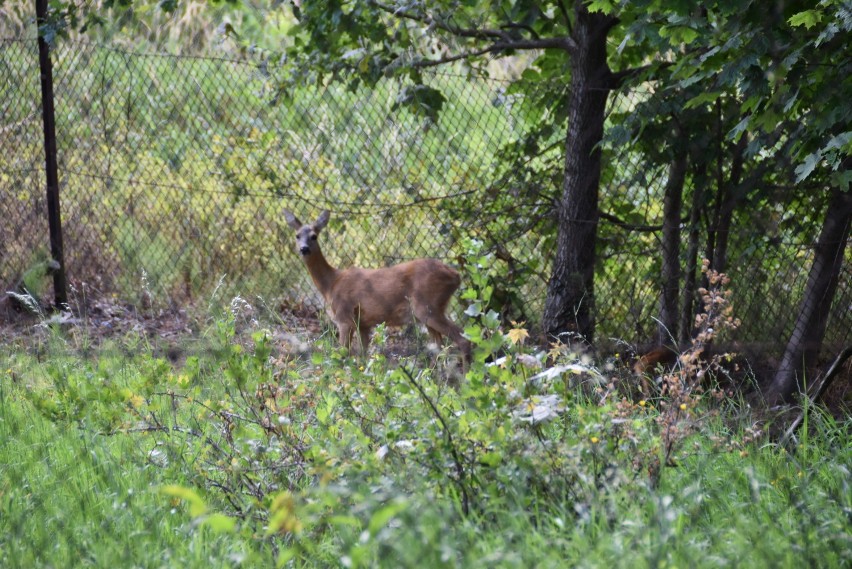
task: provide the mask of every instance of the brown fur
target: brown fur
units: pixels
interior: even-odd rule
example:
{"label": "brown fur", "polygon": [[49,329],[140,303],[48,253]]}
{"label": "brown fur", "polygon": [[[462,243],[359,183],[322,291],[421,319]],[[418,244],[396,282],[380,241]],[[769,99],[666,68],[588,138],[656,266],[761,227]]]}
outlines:
{"label": "brown fur", "polygon": [[328,211],[322,212],[315,224],[303,225],[289,210],[284,210],[285,219],[296,232],[297,248],[317,288],[324,298],[327,312],[338,328],[340,343],[352,352],[352,342],[355,330],[359,332],[362,352],[366,353],[372,329],[381,322],[394,327],[410,323],[412,316],[425,325],[432,339],[440,346],[443,336],[448,336],[459,348],[467,362],[470,356],[470,344],[462,335],[462,330],[445,315],[448,303],[460,284],[460,278],[457,271],[435,259],[418,259],[386,268],[368,269],[353,267],[341,270],[336,269],[327,262],[318,245],[318,236],[327,223],[330,215]]}
{"label": "brown fur", "polygon": [[665,346],[658,346],[640,356],[633,366],[633,370],[640,383],[640,388],[643,395],[647,396],[651,395],[651,386],[648,376],[653,374],[658,367],[669,368],[677,363],[679,355],[673,348]]}
{"label": "brown fur", "polygon": [[676,363],[678,358],[678,353],[672,348],[664,346],[659,346],[644,354],[638,358],[633,367],[634,372],[638,377],[648,372],[652,372],[659,365],[666,367]]}

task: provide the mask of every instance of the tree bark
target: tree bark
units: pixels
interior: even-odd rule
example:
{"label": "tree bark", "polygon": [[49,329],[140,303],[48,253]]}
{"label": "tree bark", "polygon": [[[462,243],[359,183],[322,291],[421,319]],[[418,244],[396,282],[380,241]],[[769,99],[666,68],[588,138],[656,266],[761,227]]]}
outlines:
{"label": "tree bark", "polygon": [[582,2],[576,2],[576,16],[571,36],[575,46],[571,51],[571,79],[568,112],[568,128],[565,151],[565,167],[562,196],[556,205],[557,229],[557,248],[547,294],[543,319],[544,329],[550,338],[573,332],[591,344],[594,333],[594,274],[601,159],[600,143],[603,136],[606,101],[615,81],[607,62],[607,33],[618,22],[615,18],[599,13],[589,13]]}
{"label": "tree bark", "polygon": [[683,191],[688,163],[688,155],[680,141],[676,141],[680,148],[675,149],[676,153],[670,166],[664,197],[664,212],[661,248],[662,252],[660,314],[657,342],[661,345],[672,345],[678,341],[678,295],[680,288],[681,267],[680,262],[680,232]]}
{"label": "tree bark", "polygon": [[687,345],[691,338],[695,313],[695,294],[697,279],[701,216],[705,207],[705,193],[704,189],[707,181],[706,165],[699,165],[698,170],[693,173],[694,186],[690,208],[689,234],[686,257],[686,266],[682,297],[683,297],[679,340],[679,345]]}
{"label": "tree bark", "polygon": [[814,258],[798,316],[792,333],[774,379],[767,389],[767,401],[773,405],[789,402],[794,394],[804,392],[803,381],[807,372],[815,366],[825,332],[831,306],[837,288],[845,250],[849,238],[852,215],[852,193],[833,189],[823,227],[815,248]]}
{"label": "tree bark", "polygon": [[[54,305],[57,310],[67,309],[67,282],[65,269],[59,186],[54,101],[52,64],[50,54],[50,47],[41,32],[39,33],[38,42],[42,103],[43,132],[44,138],[46,188],[51,257],[59,266],[53,273],[54,289]],[[37,22],[40,28],[47,23],[49,4],[47,0],[36,0]]]}
{"label": "tree bark", "polygon": [[744,194],[748,193],[751,188],[742,188],[741,184],[746,148],[748,140],[744,133],[735,145],[728,182],[719,188],[717,213],[713,229],[715,246],[709,258],[712,259],[711,268],[719,272],[725,272],[727,264],[727,253],[733,214],[736,206]]}

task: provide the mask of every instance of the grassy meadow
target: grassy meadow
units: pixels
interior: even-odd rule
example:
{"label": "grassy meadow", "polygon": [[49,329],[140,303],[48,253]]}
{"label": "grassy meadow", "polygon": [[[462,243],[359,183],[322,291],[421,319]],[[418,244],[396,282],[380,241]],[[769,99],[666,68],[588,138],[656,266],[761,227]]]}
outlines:
{"label": "grassy meadow", "polygon": [[[615,361],[596,362],[556,344],[546,354],[528,346],[524,328],[502,328],[482,298],[488,287],[464,293],[471,306],[466,331],[475,344],[474,363],[460,381],[451,347],[435,355],[421,349],[400,358],[388,330],[378,329],[370,357],[350,358],[337,349],[331,331],[312,334],[257,316],[262,310],[239,298],[198,318],[195,335],[182,338],[169,350],[158,337],[132,333],[95,341],[84,326],[49,329],[0,348],[0,564],[4,567],[710,567],[844,567],[852,560],[849,420],[839,422],[816,407],[809,408],[795,445],[785,450],[777,442],[778,424],[739,392],[724,386],[723,361],[702,362],[686,351],[680,368],[664,375],[667,391],[638,392],[636,380]],[[707,327],[723,325],[710,317]]]}

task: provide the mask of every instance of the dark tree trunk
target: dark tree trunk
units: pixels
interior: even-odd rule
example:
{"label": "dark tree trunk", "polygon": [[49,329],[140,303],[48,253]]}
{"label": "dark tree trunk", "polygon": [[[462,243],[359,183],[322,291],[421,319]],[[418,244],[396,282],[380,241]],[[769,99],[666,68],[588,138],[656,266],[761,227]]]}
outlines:
{"label": "dark tree trunk", "polygon": [[580,334],[588,343],[594,339],[594,279],[595,251],[598,215],[599,183],[601,171],[601,151],[599,145],[603,135],[606,101],[615,81],[607,63],[607,33],[618,20],[600,13],[589,13],[581,2],[576,2],[576,16],[571,36],[575,45],[571,52],[571,77],[565,157],[565,168],[562,196],[556,205],[557,229],[557,247],[544,310],[543,325],[548,337],[556,337],[566,332]]}
{"label": "dark tree trunk", "polygon": [[693,174],[694,186],[689,223],[689,234],[686,257],[686,266],[683,289],[683,297],[679,341],[679,345],[685,345],[689,343],[691,337],[695,312],[695,293],[697,280],[698,264],[697,260],[699,247],[701,218],[704,207],[705,193],[704,188],[707,182],[706,165]]}
{"label": "dark tree trunk", "polygon": [[[717,146],[715,156],[715,177],[716,195],[712,208],[707,208],[707,238],[704,258],[709,261],[711,267],[715,267],[714,256],[717,232],[722,204],[724,200],[725,187],[723,173],[724,151],[724,137],[722,129],[722,117],[721,98],[717,98],[715,104],[716,117],[715,126],[715,142]],[[703,285],[706,289],[708,284],[706,276],[703,280]]]}
{"label": "dark tree trunk", "polygon": [[825,332],[830,309],[837,288],[845,250],[849,238],[852,215],[852,194],[835,189],[832,194],[821,233],[815,248],[814,258],[796,323],[773,381],[767,389],[767,399],[770,404],[778,404],[790,400],[795,392],[803,392],[802,380],[807,372],[815,366]]}
{"label": "dark tree trunk", "polygon": [[[60,310],[67,308],[67,284],[64,259],[63,237],[62,233],[56,137],[52,64],[50,54],[50,47],[41,32],[38,39],[39,59],[41,80],[42,110],[45,159],[46,188],[51,258],[58,266],[53,272],[55,307]],[[47,22],[49,6],[48,0],[36,0],[37,22],[40,28]]]}
{"label": "dark tree trunk", "polygon": [[680,149],[676,149],[676,154],[670,167],[664,198],[664,214],[662,234],[662,266],[661,271],[662,283],[660,299],[660,315],[657,342],[661,345],[672,345],[678,341],[678,295],[680,288],[680,232],[683,191],[688,163],[687,154],[680,144]]}
{"label": "dark tree trunk", "polygon": [[743,134],[734,148],[729,179],[727,183],[721,185],[717,198],[718,204],[714,226],[714,238],[715,246],[709,258],[713,260],[710,267],[719,272],[725,272],[727,264],[727,251],[734,210],[744,191],[740,186],[742,177],[745,154],[747,143],[747,137]]}

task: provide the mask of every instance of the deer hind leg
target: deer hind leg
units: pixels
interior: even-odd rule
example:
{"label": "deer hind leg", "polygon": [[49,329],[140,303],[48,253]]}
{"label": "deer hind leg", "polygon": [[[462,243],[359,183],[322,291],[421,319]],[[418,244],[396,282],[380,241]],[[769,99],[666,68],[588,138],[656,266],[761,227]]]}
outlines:
{"label": "deer hind leg", "polygon": [[426,326],[432,340],[438,343],[440,348],[443,335],[451,339],[461,351],[466,362],[470,362],[471,347],[470,342],[463,337],[461,329],[442,313],[433,311],[427,306],[414,306],[413,311],[416,318]]}
{"label": "deer hind leg", "polygon": [[433,328],[428,325],[426,325],[427,330],[429,334],[431,341],[437,344],[440,349],[442,344],[443,336],[440,332]]}

